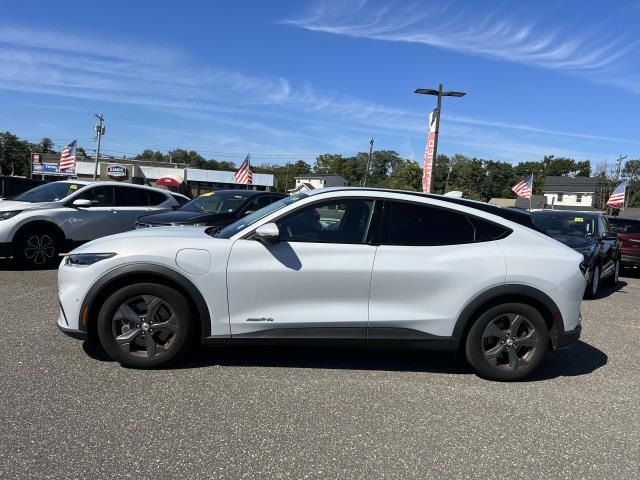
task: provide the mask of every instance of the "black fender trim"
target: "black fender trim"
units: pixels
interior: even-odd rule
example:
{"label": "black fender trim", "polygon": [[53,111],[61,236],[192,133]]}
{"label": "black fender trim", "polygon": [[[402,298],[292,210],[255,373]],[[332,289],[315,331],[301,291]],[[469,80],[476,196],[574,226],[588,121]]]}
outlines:
{"label": "black fender trim", "polygon": [[87,322],[82,320],[85,311],[89,312],[93,304],[103,290],[118,281],[135,276],[137,277],[147,275],[158,277],[176,285],[188,296],[187,300],[195,306],[200,321],[201,337],[208,337],[211,332],[211,320],[208,308],[205,300],[200,292],[191,281],[178,272],[167,267],[155,264],[143,263],[132,263],[117,267],[105,274],[96,281],[83,300],[78,324],[82,331],[87,331]]}
{"label": "black fender trim", "polygon": [[479,310],[497,300],[501,299],[505,299],[509,301],[529,300],[547,310],[542,312],[543,316],[550,316],[552,321],[551,329],[558,333],[564,332],[564,323],[560,310],[553,300],[545,293],[531,286],[519,284],[506,284],[493,287],[483,292],[470,301],[463,309],[457,321],[453,331],[452,340],[453,347],[457,349],[465,334],[471,324],[475,319],[475,315]]}

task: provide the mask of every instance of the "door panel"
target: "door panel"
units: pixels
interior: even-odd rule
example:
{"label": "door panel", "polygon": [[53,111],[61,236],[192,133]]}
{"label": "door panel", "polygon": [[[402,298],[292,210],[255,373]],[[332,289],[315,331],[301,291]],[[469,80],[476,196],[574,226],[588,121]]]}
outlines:
{"label": "door panel", "polygon": [[[368,304],[371,274],[376,247],[363,244],[340,244],[293,242],[283,242],[273,245],[266,245],[254,240],[239,240],[233,245],[228,265],[228,290],[230,322],[232,335],[240,335],[275,329],[327,327],[344,328],[344,337],[364,339],[368,317]],[[317,335],[333,336],[336,332],[317,330]],[[299,336],[308,338],[310,331],[299,331]],[[292,331],[282,332],[282,336],[290,336]]]}
{"label": "door panel", "polygon": [[146,189],[123,185],[115,187],[115,203],[118,213],[119,227],[118,225],[119,232],[122,232],[135,229],[136,220],[141,216],[159,211],[164,209],[154,206],[150,206],[149,195]]}
{"label": "door panel", "polygon": [[405,328],[440,336],[450,336],[458,316],[467,302],[483,290],[505,283],[506,265],[503,256],[495,242],[478,243],[452,246],[379,246],[376,255],[372,277],[369,328],[390,327]]}
{"label": "door panel", "polygon": [[71,207],[65,210],[64,214],[63,227],[67,238],[75,242],[83,242],[120,232],[118,212],[114,206],[113,187],[109,186],[95,186],[83,191],[76,196],[70,198],[70,202],[81,199],[84,200],[89,200],[93,203],[91,207],[76,208]]}

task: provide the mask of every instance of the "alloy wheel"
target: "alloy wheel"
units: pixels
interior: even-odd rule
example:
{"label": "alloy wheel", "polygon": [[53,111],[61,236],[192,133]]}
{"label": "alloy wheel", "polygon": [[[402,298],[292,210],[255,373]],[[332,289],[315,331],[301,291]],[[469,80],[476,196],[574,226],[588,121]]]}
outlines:
{"label": "alloy wheel", "polygon": [[482,336],[482,351],[485,361],[494,366],[505,370],[516,371],[526,367],[534,357],[538,342],[536,330],[532,322],[522,314],[512,313],[506,313],[493,318],[484,329]]}
{"label": "alloy wheel", "polygon": [[124,301],[116,310],[112,320],[112,331],[117,345],[126,352],[131,355],[138,357],[154,358],[162,355],[169,349],[176,338],[178,331],[178,319],[172,308],[162,298],[151,295],[140,295]]}
{"label": "alloy wheel", "polygon": [[44,265],[50,262],[56,254],[56,247],[55,242],[51,236],[47,234],[33,234],[28,237],[25,243],[24,252],[24,257],[31,263],[35,265]]}

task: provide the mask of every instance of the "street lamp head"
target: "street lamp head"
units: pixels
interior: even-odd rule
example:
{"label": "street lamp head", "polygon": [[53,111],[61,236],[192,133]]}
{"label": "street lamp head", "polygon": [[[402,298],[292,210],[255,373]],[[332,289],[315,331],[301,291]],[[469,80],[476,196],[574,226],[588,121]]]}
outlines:
{"label": "street lamp head", "polygon": [[416,89],[414,93],[421,94],[435,95],[437,96],[439,92],[437,91],[439,90],[429,89]]}

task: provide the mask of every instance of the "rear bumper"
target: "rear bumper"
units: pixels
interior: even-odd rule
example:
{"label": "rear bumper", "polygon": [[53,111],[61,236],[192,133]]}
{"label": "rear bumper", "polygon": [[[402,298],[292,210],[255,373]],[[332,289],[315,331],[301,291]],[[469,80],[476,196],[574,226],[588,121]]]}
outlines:
{"label": "rear bumper", "polygon": [[563,349],[571,345],[577,341],[580,338],[582,326],[579,323],[576,328],[565,332],[561,332],[552,330],[550,333],[551,344],[553,350]]}

